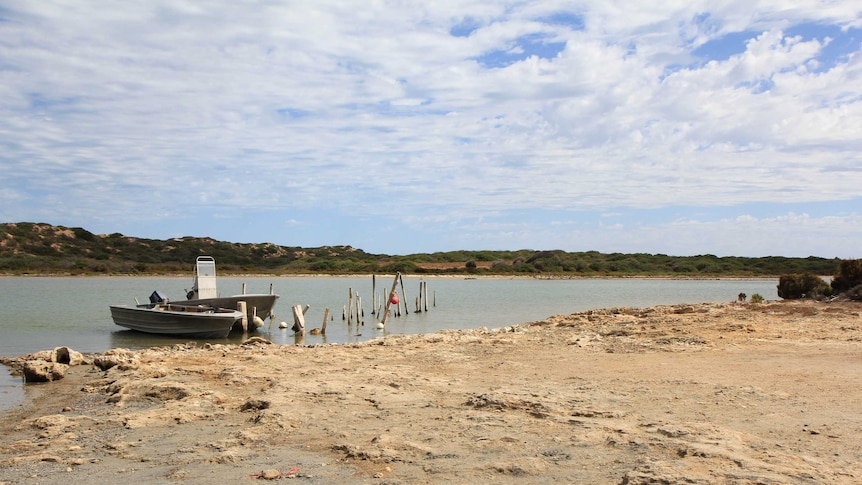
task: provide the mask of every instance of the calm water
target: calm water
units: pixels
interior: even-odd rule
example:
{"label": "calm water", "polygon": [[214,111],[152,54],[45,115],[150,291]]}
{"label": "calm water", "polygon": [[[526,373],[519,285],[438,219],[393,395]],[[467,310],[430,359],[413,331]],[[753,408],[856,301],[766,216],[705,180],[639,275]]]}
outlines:
{"label": "calm water", "polygon": [[[258,334],[279,344],[347,343],[361,341],[391,334],[431,333],[443,329],[494,328],[597,308],[616,307],[643,307],[665,304],[733,301],[738,293],[761,294],[767,299],[777,299],[775,280],[674,280],[612,279],[563,280],[422,278],[404,276],[404,286],[410,313],[388,318],[385,330],[378,330],[372,310],[372,277],[346,277],[218,278],[220,294],[240,293],[245,282],[248,293],[269,293],[271,284],[280,298],[275,308],[275,321],[268,321]],[[156,288],[174,299],[181,299],[192,282],[192,278],[110,277],[87,278],[35,277],[0,277],[0,356],[17,356],[64,345],[81,352],[99,352],[118,347],[136,349],[185,342],[189,340],[143,334],[113,325],[108,308],[109,304],[133,304],[136,298],[144,303]],[[295,304],[312,306],[305,315],[307,329],[321,327],[325,308],[332,310],[325,336],[306,335],[302,340],[289,329],[277,328],[280,321],[293,322],[291,308]],[[24,398],[21,379],[9,376],[7,368],[0,366],[0,410]],[[363,299],[364,325],[348,326],[342,319],[342,308],[346,306],[351,287]],[[421,280],[428,283],[428,312],[413,312]],[[392,278],[377,277],[378,300],[392,286]],[[215,342],[230,343],[243,341],[240,334]]]}

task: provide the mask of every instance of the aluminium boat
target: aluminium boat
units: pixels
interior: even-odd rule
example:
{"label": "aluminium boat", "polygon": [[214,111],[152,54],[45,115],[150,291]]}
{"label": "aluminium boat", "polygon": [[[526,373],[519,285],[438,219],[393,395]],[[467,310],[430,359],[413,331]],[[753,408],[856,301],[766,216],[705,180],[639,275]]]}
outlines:
{"label": "aluminium boat", "polygon": [[186,337],[210,339],[226,338],[235,324],[243,318],[243,313],[237,310],[218,308],[207,306],[170,303],[165,301],[156,301],[148,304],[128,305],[111,305],[110,309],[112,318],[115,324],[130,329],[148,333]]}

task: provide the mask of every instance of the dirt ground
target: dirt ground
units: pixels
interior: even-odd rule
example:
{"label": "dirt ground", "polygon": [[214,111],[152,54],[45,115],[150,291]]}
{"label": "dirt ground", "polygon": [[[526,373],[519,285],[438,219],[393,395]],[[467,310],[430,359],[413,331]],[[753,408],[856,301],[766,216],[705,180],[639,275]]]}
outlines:
{"label": "dirt ground", "polygon": [[419,336],[391,336],[360,344],[305,347],[272,345],[255,337],[241,346],[189,345],[132,352],[119,348],[87,359],[118,364],[106,370],[90,363],[70,367],[66,379],[27,387],[33,402],[10,411],[0,423],[0,484],[53,484],[68,480],[84,483],[251,483],[255,480],[289,480],[308,484],[517,483],[664,483],[802,484],[862,483],[862,304],[789,301],[758,304],[727,303],[591,311],[503,328],[449,331]]}

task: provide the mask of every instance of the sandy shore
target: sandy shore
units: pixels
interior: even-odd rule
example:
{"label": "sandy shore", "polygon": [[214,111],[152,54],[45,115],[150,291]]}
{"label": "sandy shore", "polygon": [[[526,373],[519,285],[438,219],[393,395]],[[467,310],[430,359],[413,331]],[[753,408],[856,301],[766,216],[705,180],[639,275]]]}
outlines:
{"label": "sandy shore", "polygon": [[800,483],[861,483],[862,475],[862,303],[781,302],[761,304],[705,304],[585,312],[499,329],[444,332],[421,336],[393,336],[359,344],[306,347],[272,345],[257,338],[238,346],[189,345],[132,352],[120,349],[87,358],[87,363],[70,367],[64,380],[28,386],[34,402],[10,411],[0,423],[0,484],[45,484],[71,480],[82,483],[241,483],[278,478],[312,484],[504,483]]}

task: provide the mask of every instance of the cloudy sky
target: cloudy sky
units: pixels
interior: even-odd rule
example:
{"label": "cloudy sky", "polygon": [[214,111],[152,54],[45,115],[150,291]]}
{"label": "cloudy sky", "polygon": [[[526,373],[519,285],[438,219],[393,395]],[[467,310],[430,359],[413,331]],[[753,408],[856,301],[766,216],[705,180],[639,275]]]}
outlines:
{"label": "cloudy sky", "polygon": [[849,1],[492,1],[219,1],[1,0],[0,17],[0,222],[40,222],[155,239],[200,235],[233,242],[269,242],[290,246],[350,245],[373,253],[404,254],[465,249],[540,249],[692,255],[862,257],[862,3]]}

